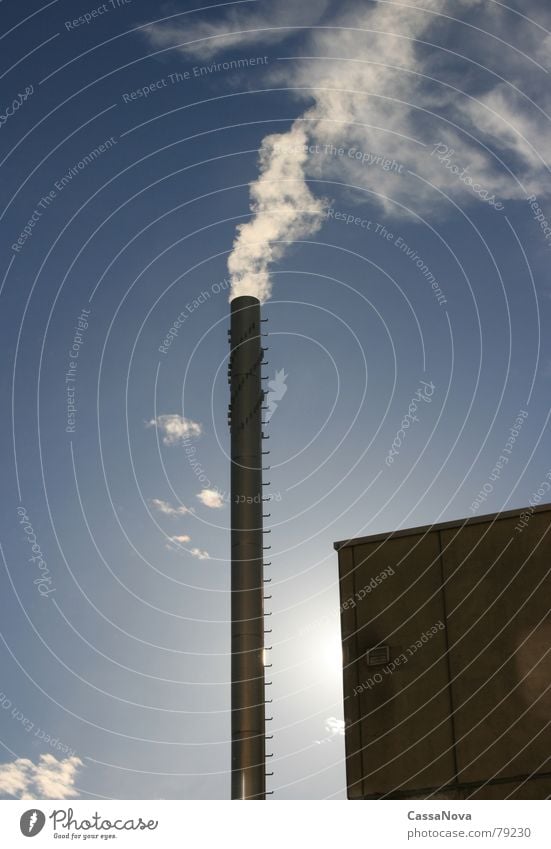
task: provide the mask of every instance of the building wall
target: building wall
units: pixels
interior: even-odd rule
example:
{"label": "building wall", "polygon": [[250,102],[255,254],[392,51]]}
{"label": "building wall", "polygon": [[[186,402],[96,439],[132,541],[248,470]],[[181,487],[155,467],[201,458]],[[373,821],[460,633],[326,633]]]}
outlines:
{"label": "building wall", "polygon": [[[349,798],[406,797],[488,798],[547,798],[551,793],[551,505],[535,510],[524,527],[519,526],[519,511],[473,520],[334,544],[339,552],[346,755]],[[378,666],[368,666],[367,649],[382,645],[390,646],[390,660]]]}

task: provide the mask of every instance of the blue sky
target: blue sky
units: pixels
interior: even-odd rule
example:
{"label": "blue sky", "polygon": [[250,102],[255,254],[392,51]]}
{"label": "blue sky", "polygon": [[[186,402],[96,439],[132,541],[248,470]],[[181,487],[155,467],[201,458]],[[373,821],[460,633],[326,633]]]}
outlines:
{"label": "blue sky", "polygon": [[550,14],[544,2],[328,2],[166,3],[154,21],[147,2],[4,2],[1,6],[0,167],[2,176],[1,287],[3,490],[1,628],[0,791],[4,797],[225,798],[229,795],[229,508],[226,360],[229,288],[263,295],[274,409],[270,424],[271,656],[274,798],[342,798],[345,792],[336,540],[527,505],[551,468],[549,438],[551,193],[548,165]]}

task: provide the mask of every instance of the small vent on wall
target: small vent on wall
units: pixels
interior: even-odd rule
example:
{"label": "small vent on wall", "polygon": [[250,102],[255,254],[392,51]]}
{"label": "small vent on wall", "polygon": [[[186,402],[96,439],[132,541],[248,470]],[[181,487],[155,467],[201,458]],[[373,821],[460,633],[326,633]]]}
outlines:
{"label": "small vent on wall", "polygon": [[390,647],[387,645],[380,645],[369,649],[368,649],[366,654],[368,666],[376,666],[388,663],[390,659]]}

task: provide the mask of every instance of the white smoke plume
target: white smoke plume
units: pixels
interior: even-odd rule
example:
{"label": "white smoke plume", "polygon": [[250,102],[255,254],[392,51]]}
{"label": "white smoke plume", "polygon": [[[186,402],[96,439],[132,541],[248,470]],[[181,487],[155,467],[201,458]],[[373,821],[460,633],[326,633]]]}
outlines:
{"label": "white smoke plume", "polygon": [[[310,157],[306,167],[307,174],[348,184],[351,201],[377,203],[387,215],[400,216],[412,211],[424,216],[447,207],[446,195],[463,204],[481,202],[471,184],[480,187],[481,194],[494,195],[500,201],[524,199],[526,194],[546,192],[549,185],[545,155],[551,143],[551,126],[546,116],[534,106],[529,94],[543,106],[551,107],[551,92],[532,55],[541,59],[543,33],[527,18],[512,15],[502,4],[477,0],[408,0],[406,5],[384,2],[349,8],[338,17],[336,29],[314,29],[306,53],[312,58],[300,60],[285,72],[287,84],[313,93],[314,104],[305,114],[311,139],[321,146],[332,144],[345,149],[344,156],[326,155]],[[434,154],[436,150],[452,152],[447,160]],[[504,61],[512,79],[502,77]],[[377,164],[372,164],[373,154],[381,155]],[[451,36],[457,41],[447,50]]]}
{"label": "white smoke plume", "polygon": [[268,135],[263,141],[260,154],[260,175],[250,188],[252,219],[238,227],[237,236],[227,263],[232,282],[231,298],[243,295],[253,295],[263,302],[270,297],[271,285],[269,270],[271,264],[282,256],[289,242],[293,242],[312,234],[321,227],[324,215],[324,202],[312,194],[305,179],[304,167],[308,157],[306,132],[301,124],[295,123],[287,133]]}
{"label": "white smoke plume", "polygon": [[162,49],[174,47],[186,56],[208,60],[221,51],[236,48],[276,44],[286,39],[294,27],[311,26],[321,19],[330,0],[309,0],[303,4],[295,0],[258,0],[253,3],[246,3],[229,8],[225,16],[220,14],[219,6],[205,9],[205,17],[199,20],[186,16],[170,16],[167,20],[147,25],[141,33],[152,47]]}
{"label": "white smoke plume", "polygon": [[[399,17],[393,7],[376,6],[360,13],[353,11],[339,21],[351,29],[315,31],[311,38],[316,54],[325,59],[312,69],[312,62],[299,63],[294,73],[298,86],[309,88],[316,102],[299,121],[295,122],[288,133],[269,135],[262,141],[259,178],[250,186],[252,219],[240,227],[227,263],[232,282],[231,298],[243,295],[253,295],[264,302],[271,294],[270,266],[285,252],[286,245],[316,232],[323,222],[325,203],[313,195],[306,182],[306,171],[317,173],[316,162],[310,155],[309,144],[313,138],[324,147],[335,140],[339,146],[344,134],[349,141],[360,139],[359,150],[373,150],[373,140],[365,119],[391,130],[404,122],[403,109],[396,110],[394,99],[411,87],[411,81],[400,71],[389,70],[386,63],[406,69],[415,63],[413,42],[400,36],[406,32],[410,39],[423,31],[432,16],[414,9],[401,8]],[[345,157],[325,164],[328,170],[339,174],[358,182],[358,162]],[[383,66],[361,62],[367,56],[385,57]],[[399,131],[392,147],[404,149],[404,133]],[[440,8],[445,0],[427,0],[425,7]],[[359,63],[325,60],[333,56],[349,60],[358,57]],[[367,99],[371,92],[378,94],[375,106]],[[371,190],[377,189],[378,179],[370,179]],[[384,99],[387,94],[392,96],[389,103]],[[358,33],[358,27],[366,29],[365,33]]]}
{"label": "white smoke plume", "polygon": [[[381,0],[317,5],[308,30],[300,30],[306,42],[300,58],[268,67],[268,81],[277,87],[288,87],[306,102],[305,111],[286,134],[267,136],[261,144],[260,173],[250,188],[252,218],[239,228],[228,263],[233,286],[231,297],[250,293],[265,301],[271,293],[270,268],[283,254],[288,243],[315,233],[322,223],[324,202],[311,192],[306,178],[335,181],[348,193],[350,202],[378,204],[388,216],[425,215],[449,206],[446,196],[466,205],[494,195],[498,202],[522,199],[528,194],[550,194],[545,154],[551,145],[551,128],[547,116],[551,103],[547,74],[551,14],[539,0],[526,0],[521,13],[493,0]],[[256,25],[258,41],[269,41],[297,24],[287,2],[260,0],[253,16],[245,5],[237,14],[218,19],[215,31],[187,27],[187,39],[204,38],[186,46],[174,32],[173,47],[188,56],[211,56],[229,47],[222,34],[231,32],[231,47],[250,45]],[[163,46],[171,43],[169,31],[163,30]],[[505,66],[510,79],[502,75]]]}

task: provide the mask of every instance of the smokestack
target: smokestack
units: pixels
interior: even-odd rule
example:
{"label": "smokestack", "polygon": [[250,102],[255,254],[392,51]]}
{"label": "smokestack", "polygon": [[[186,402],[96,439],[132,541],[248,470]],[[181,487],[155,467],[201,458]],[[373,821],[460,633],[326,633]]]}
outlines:
{"label": "smokestack", "polygon": [[231,437],[231,631],[232,799],[265,799],[265,719],[263,521],[262,460],[262,408],[264,399],[261,370],[262,358],[260,301],[253,296],[239,296],[231,301],[230,357],[228,375],[231,391],[229,418]]}

